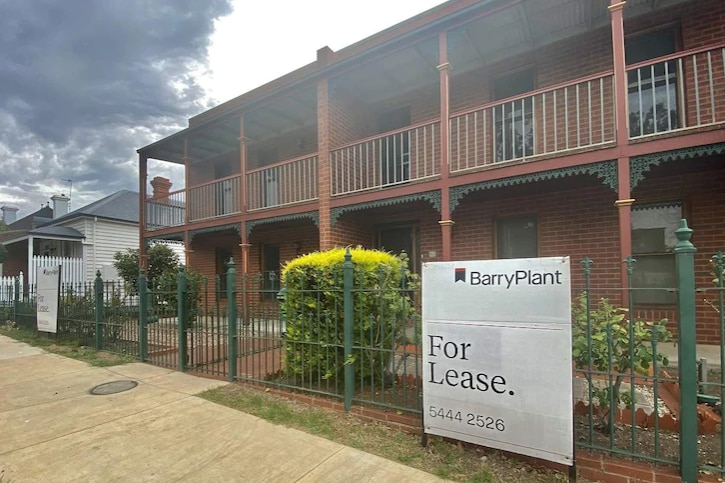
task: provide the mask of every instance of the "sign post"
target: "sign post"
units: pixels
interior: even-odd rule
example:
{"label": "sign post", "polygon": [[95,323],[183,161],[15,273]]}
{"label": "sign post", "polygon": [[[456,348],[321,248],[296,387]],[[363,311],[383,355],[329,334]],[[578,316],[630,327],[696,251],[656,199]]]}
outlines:
{"label": "sign post", "polygon": [[570,266],[568,257],[551,258],[427,263],[423,265],[423,415],[425,432],[573,466],[573,425]]}
{"label": "sign post", "polygon": [[54,266],[52,267],[37,267],[36,305],[37,323],[37,330],[44,332],[57,333],[58,310],[60,279],[61,266]]}

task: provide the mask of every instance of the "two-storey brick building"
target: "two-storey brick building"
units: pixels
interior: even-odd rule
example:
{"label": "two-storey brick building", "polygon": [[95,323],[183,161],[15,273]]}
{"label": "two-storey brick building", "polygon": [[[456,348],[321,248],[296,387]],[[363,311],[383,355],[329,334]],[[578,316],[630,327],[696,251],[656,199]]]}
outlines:
{"label": "two-storey brick building", "polygon": [[[316,61],[191,119],[188,128],[139,150],[142,200],[142,239],[177,238],[185,242],[189,265],[210,276],[221,273],[229,256],[245,273],[279,272],[280,264],[304,252],[342,245],[361,245],[409,252],[414,271],[425,261],[568,255],[575,262],[589,255],[598,265],[592,282],[601,287],[623,286],[622,259],[631,254],[637,257],[634,286],[673,287],[675,230],[682,216],[696,232],[698,284],[711,284],[707,260],[725,241],[725,3],[717,0],[453,0],[339,51],[320,48]],[[155,179],[155,195],[147,196],[149,158],[185,165],[185,189],[169,193],[164,179]],[[674,295],[661,290],[637,293],[635,303],[650,316],[671,315]],[[718,340],[717,316],[707,304],[698,302],[700,341]]]}

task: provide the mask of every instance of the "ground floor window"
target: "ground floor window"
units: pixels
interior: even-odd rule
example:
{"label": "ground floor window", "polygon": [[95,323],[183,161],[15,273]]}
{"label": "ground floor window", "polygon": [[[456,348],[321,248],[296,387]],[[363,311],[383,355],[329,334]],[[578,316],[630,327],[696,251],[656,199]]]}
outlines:
{"label": "ground floor window", "polygon": [[232,259],[232,253],[230,249],[224,248],[217,248],[215,252],[216,264],[216,268],[215,273],[219,280],[219,297],[223,299],[227,299],[227,279],[226,275],[229,261]]}
{"label": "ground floor window", "polygon": [[535,216],[517,216],[519,217],[503,218],[498,219],[496,225],[496,256],[500,259],[523,258],[532,258],[538,256],[538,237],[537,220]]}
{"label": "ground floor window", "polygon": [[635,303],[644,304],[675,304],[677,300],[676,290],[677,281],[674,250],[677,240],[675,233],[683,216],[682,204],[678,202],[667,202],[637,205],[633,207],[631,215],[633,257],[636,261],[632,275],[633,299]]}
{"label": "ground floor window", "polygon": [[418,225],[407,225],[397,224],[393,225],[379,226],[376,231],[376,235],[375,248],[387,251],[397,255],[404,251],[407,255],[409,260],[409,268],[412,273],[420,273],[420,267]]}
{"label": "ground floor window", "polygon": [[280,249],[278,245],[272,244],[264,244],[262,247],[262,281],[261,285],[262,293],[262,297],[266,299],[276,299],[278,293],[280,289]]}

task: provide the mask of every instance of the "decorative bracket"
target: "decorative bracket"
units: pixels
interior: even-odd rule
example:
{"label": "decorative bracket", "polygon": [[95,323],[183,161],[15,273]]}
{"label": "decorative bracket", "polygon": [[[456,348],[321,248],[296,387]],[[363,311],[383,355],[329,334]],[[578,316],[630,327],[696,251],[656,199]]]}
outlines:
{"label": "decorative bracket", "polygon": [[441,192],[437,190],[424,192],[398,197],[382,199],[369,202],[343,206],[332,208],[330,211],[330,222],[331,226],[335,225],[337,221],[344,213],[363,210],[383,207],[415,201],[428,201],[437,212],[441,213]]}
{"label": "decorative bracket", "polygon": [[605,161],[603,162],[545,171],[493,180],[485,181],[478,183],[452,187],[450,190],[450,209],[451,213],[455,210],[464,196],[472,192],[498,188],[554,179],[567,177],[577,175],[594,175],[601,179],[602,183],[617,193],[618,188],[617,165],[615,161]]}
{"label": "decorative bracket", "polygon": [[658,166],[663,163],[678,160],[692,159],[699,157],[725,153],[725,143],[707,145],[649,154],[630,158],[630,189],[634,189],[639,183],[645,179],[645,173],[649,172],[654,166]]}
{"label": "decorative bracket", "polygon": [[248,237],[250,235],[254,227],[258,225],[282,222],[299,220],[302,219],[309,219],[317,226],[319,226],[319,213],[316,211],[309,211],[311,212],[306,212],[260,219],[246,221],[246,232]]}

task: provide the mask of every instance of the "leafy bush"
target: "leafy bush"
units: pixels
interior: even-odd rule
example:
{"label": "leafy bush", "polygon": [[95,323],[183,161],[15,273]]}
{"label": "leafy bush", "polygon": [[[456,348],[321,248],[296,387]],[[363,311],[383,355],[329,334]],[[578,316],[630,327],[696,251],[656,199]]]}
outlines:
{"label": "leafy bush", "polygon": [[[159,282],[162,275],[168,272],[177,272],[180,262],[178,257],[171,248],[163,244],[155,244],[147,250],[148,261],[147,272],[148,285],[150,289],[155,288]],[[139,257],[139,249],[128,249],[124,252],[118,252],[114,254],[114,260],[113,264],[121,278],[126,282],[130,292],[134,295],[138,293]]]}
{"label": "leafy bush", "polygon": [[[630,322],[627,316],[627,309],[613,306],[607,298],[601,298],[596,304],[592,301],[589,313],[589,323],[587,319],[586,295],[582,294],[574,303],[572,310],[573,358],[577,368],[606,373],[611,370],[617,373],[611,385],[608,378],[604,380],[604,386],[597,385],[590,372],[586,373],[587,381],[592,389],[594,397],[598,400],[603,427],[608,425],[604,419],[612,403],[615,407],[622,403],[631,408],[634,403],[628,394],[620,394],[621,384],[631,370],[635,374],[647,376],[651,366],[656,359],[659,365],[667,367],[668,361],[665,355],[661,353],[654,354],[653,341],[664,342],[671,340],[672,335],[666,327],[667,318],[658,322],[632,321],[632,337],[630,341]],[[588,325],[590,337],[588,341],[587,332]]]}
{"label": "leafy bush", "polygon": [[[182,272],[186,277],[186,327],[191,327],[196,321],[198,316],[201,315],[201,305],[202,297],[206,282],[205,277],[200,273],[187,268]],[[174,271],[166,271],[157,279],[157,285],[162,288],[157,294],[159,298],[154,302],[166,305],[171,313],[175,313],[178,309],[178,282],[177,278],[180,272]]]}
{"label": "leafy bush", "polygon": [[408,275],[406,258],[380,251],[358,248],[350,250],[354,267],[354,312],[353,333],[353,354],[344,354],[344,314],[343,269],[345,249],[338,248],[327,251],[308,254],[289,262],[282,271],[282,279],[285,289],[281,310],[286,324],[286,370],[289,377],[304,381],[325,380],[334,382],[342,380],[345,364],[354,364],[355,381],[382,382],[387,371],[396,339],[410,312],[410,299],[403,286]]}

